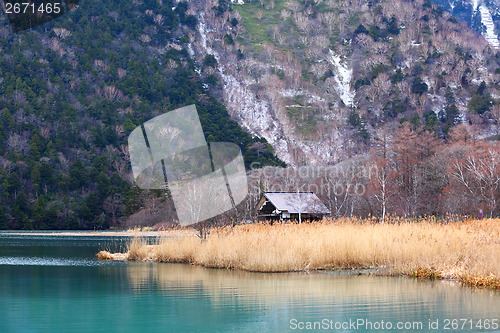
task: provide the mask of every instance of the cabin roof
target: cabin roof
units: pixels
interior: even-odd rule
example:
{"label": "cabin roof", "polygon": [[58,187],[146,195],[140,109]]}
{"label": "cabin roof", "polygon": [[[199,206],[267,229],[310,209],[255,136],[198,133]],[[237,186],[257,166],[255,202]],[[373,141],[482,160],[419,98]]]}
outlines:
{"label": "cabin roof", "polygon": [[[331,212],[313,192],[266,192],[262,195],[277,209],[281,211],[287,211],[292,214],[296,214],[300,213],[307,214],[328,214]],[[260,208],[264,202],[261,203],[258,208]]]}

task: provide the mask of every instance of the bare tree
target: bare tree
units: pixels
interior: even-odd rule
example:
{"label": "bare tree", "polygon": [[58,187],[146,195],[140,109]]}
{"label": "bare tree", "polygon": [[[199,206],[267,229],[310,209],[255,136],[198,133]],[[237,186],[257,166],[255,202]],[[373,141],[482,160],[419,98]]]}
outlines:
{"label": "bare tree", "polygon": [[389,130],[384,127],[376,141],[376,147],[373,152],[374,158],[369,162],[374,164],[368,166],[370,167],[370,182],[368,186],[368,195],[372,195],[380,205],[382,223],[384,223],[388,208],[389,199],[394,193],[394,173],[390,165],[391,151]]}
{"label": "bare tree", "polygon": [[257,9],[255,12],[255,16],[259,21],[263,19],[261,18],[263,18],[265,13],[264,12],[262,9]]}
{"label": "bare tree", "polygon": [[450,169],[450,175],[460,183],[472,195],[478,197],[484,200],[489,211],[491,217],[497,208],[497,199],[499,195],[500,183],[500,151],[498,146],[487,144],[480,147],[476,147],[474,150],[469,152],[468,156],[461,160],[455,160]]}
{"label": "bare tree", "polygon": [[117,193],[106,198],[103,204],[103,207],[107,214],[111,216],[112,226],[117,226],[118,224],[117,216],[120,216],[123,211],[124,211],[125,207],[124,199],[125,199],[121,194]]}

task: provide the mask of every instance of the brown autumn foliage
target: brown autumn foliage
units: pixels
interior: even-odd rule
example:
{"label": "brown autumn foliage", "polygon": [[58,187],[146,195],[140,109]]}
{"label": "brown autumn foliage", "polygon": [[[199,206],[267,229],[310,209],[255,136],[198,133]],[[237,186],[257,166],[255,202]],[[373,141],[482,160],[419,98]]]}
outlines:
{"label": "brown autumn foliage", "polygon": [[378,218],[383,222],[388,215],[407,216],[444,216],[448,214],[478,216],[482,209],[483,216],[497,216],[500,212],[500,147],[497,142],[480,139],[465,125],[460,125],[451,131],[448,140],[441,139],[429,131],[415,129],[407,123],[399,128],[389,128],[381,130],[369,155],[356,157],[330,167],[270,168],[252,170],[249,174],[250,194],[241,211],[245,219],[255,218],[256,213],[253,209],[263,191],[314,191],[330,209],[333,216],[372,216]]}

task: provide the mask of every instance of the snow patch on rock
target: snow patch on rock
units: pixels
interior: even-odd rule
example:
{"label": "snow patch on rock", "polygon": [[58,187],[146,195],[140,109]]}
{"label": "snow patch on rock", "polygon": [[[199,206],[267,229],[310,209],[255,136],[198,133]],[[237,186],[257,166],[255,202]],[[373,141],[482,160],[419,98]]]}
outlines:
{"label": "snow patch on rock", "polygon": [[478,8],[479,4],[479,0],[473,0],[472,3],[472,8],[473,12],[476,12]]}
{"label": "snow patch on rock", "polygon": [[484,35],[487,41],[495,48],[500,48],[500,42],[497,35],[495,33],[495,25],[494,25],[492,16],[490,11],[485,5],[481,5],[480,4],[479,9],[481,16],[481,20],[482,24],[486,27],[486,31]]}
{"label": "snow patch on rock", "polygon": [[[251,134],[265,138],[273,147],[277,156],[289,165],[295,165],[299,163],[306,163],[312,165],[330,164],[339,159],[343,149],[341,143],[341,135],[339,131],[331,133],[327,136],[309,140],[296,133],[294,125],[286,116],[286,104],[281,110],[279,104],[273,103],[265,91],[261,94],[251,90],[251,86],[260,83],[254,78],[238,71],[236,60],[225,57],[221,52],[210,45],[207,35],[212,32],[207,23],[205,16],[201,14],[198,19],[198,31],[199,37],[198,42],[188,45],[188,52],[194,57],[197,53],[200,57],[207,54],[212,54],[218,62],[217,70],[222,80],[224,103],[233,119],[237,120],[240,125]],[[339,80],[340,94],[344,99],[344,103],[351,105],[354,97],[354,92],[350,90],[350,82],[352,78],[352,70],[342,63],[340,59],[335,58],[337,73]],[[299,88],[283,88],[276,92],[280,98],[292,98],[302,95],[306,103],[310,103],[314,105],[327,103],[324,98],[310,91]],[[270,64],[258,63],[256,65],[267,68]]]}
{"label": "snow patch on rock", "polygon": [[207,27],[204,20],[204,16],[200,14],[198,28],[201,39],[201,44],[206,54],[212,54],[216,59],[219,65],[218,70],[223,82],[223,93],[226,107],[234,118],[248,131],[252,134],[264,137],[273,147],[280,158],[287,163],[291,163],[292,159],[289,153],[288,144],[286,140],[280,135],[275,135],[280,132],[278,121],[272,117],[271,107],[268,101],[258,98],[249,88],[253,82],[246,82],[238,80],[235,75],[224,69],[224,65],[221,61],[219,53],[209,46],[207,39],[207,35],[210,31]]}
{"label": "snow patch on rock", "polygon": [[343,63],[340,55],[336,55],[332,50],[329,50],[330,55],[329,59],[331,63],[335,68],[335,74],[334,79],[337,85],[335,89],[339,96],[346,106],[351,106],[352,108],[355,94],[355,91],[351,87],[351,83],[353,71],[347,64]]}

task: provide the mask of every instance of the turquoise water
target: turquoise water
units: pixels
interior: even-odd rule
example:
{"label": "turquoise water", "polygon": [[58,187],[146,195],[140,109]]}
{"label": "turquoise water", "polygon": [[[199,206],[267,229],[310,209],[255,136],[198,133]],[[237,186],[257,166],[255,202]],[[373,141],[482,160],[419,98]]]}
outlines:
{"label": "turquoise water", "polygon": [[[95,255],[99,249],[119,250],[124,248],[127,238],[99,237],[40,236],[34,235],[16,236],[11,233],[0,233],[0,332],[283,332],[306,331],[315,327],[321,331],[346,332],[500,332],[493,323],[500,321],[500,293],[461,287],[453,282],[415,280],[407,278],[394,278],[355,276],[342,273],[263,274],[209,269],[187,265],[173,264],[97,262]],[[396,327],[400,322],[403,326],[400,331]]]}

